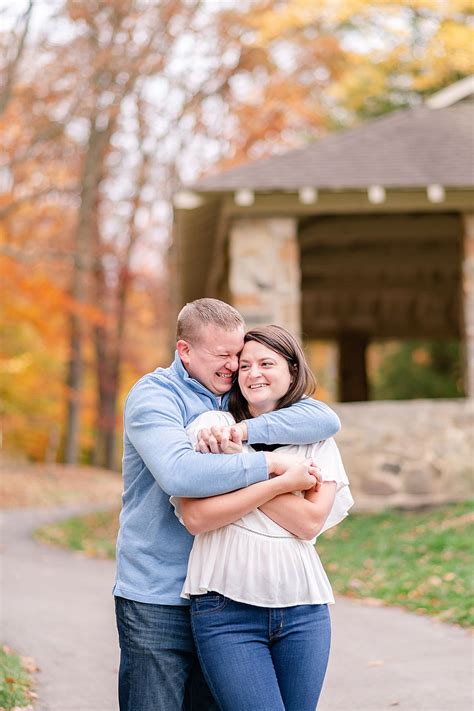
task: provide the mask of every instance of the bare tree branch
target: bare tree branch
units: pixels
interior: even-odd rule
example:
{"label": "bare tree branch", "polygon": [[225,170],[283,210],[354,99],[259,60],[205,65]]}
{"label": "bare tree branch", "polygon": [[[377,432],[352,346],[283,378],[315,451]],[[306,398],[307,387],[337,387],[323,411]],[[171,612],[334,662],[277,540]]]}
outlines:
{"label": "bare tree branch", "polygon": [[20,61],[24,49],[29,28],[30,21],[34,2],[30,0],[29,1],[27,8],[22,18],[22,23],[24,23],[23,29],[20,36],[15,54],[13,58],[9,63],[6,69],[6,77],[4,85],[0,94],[0,114],[3,113],[10,100],[17,67]]}
{"label": "bare tree branch", "polygon": [[70,252],[65,252],[64,250],[44,249],[25,249],[24,247],[20,249],[7,244],[2,244],[0,247],[0,255],[13,259],[17,262],[27,265],[32,265],[36,266],[38,263],[38,258],[40,258],[42,262],[49,260],[57,262],[60,261],[71,263],[72,261],[72,256]]}
{"label": "bare tree branch", "polygon": [[4,219],[10,215],[13,212],[18,209],[24,204],[29,202],[33,202],[49,194],[77,194],[77,187],[64,188],[52,187],[51,186],[31,194],[26,195],[11,202],[2,208],[0,208],[0,219]]}

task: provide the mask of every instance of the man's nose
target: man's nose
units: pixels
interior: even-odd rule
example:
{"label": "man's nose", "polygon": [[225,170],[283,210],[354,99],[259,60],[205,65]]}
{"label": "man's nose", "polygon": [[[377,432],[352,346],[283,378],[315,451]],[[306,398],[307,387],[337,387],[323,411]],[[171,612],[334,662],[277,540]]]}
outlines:
{"label": "man's nose", "polygon": [[238,370],[239,363],[237,354],[234,356],[230,356],[226,364],[227,367],[230,371],[235,372]]}

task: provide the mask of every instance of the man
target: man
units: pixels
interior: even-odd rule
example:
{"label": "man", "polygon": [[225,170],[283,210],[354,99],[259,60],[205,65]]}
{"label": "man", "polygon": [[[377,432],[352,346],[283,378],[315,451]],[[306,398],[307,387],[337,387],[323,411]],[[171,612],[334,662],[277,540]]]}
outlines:
{"label": "man", "polygon": [[[292,463],[272,451],[230,455],[222,454],[204,455],[193,451],[185,430],[186,426],[200,414],[211,409],[225,409],[227,394],[238,366],[238,356],[243,346],[244,322],[239,313],[229,305],[214,299],[200,299],[185,306],[177,318],[177,351],[172,366],[145,375],[132,389],[125,404],[123,469],[124,491],[117,550],[117,576],[114,590],[121,652],[119,679],[120,711],[179,711],[183,708],[201,711],[210,711],[216,708],[202,675],[194,650],[187,601],[180,597],[193,538],[178,521],[169,502],[169,497],[204,497],[226,493],[267,479],[270,473],[280,474]],[[249,443],[304,444],[329,438],[340,428],[337,416],[323,404],[308,398],[282,411],[270,413],[241,423],[240,432]]]}

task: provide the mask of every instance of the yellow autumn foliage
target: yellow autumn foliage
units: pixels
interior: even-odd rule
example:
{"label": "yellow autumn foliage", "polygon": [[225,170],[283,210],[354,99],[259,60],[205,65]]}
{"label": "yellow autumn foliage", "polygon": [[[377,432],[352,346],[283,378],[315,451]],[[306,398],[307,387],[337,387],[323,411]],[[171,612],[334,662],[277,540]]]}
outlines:
{"label": "yellow autumn foliage", "polygon": [[326,34],[338,39],[346,68],[328,85],[328,94],[347,110],[368,114],[367,98],[377,97],[380,105],[404,104],[399,97],[410,92],[430,93],[474,71],[474,2],[469,0],[322,0],[317,3],[312,0],[289,0],[272,9],[254,13],[255,43],[268,48],[283,39],[296,45],[310,29],[318,36]]}

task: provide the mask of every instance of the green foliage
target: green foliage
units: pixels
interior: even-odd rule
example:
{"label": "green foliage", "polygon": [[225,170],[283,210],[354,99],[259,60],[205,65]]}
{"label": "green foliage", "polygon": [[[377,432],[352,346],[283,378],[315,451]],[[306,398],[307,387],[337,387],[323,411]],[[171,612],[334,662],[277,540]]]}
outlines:
{"label": "green foliage", "polygon": [[461,377],[460,349],[458,341],[406,341],[390,347],[389,353],[382,361],[373,375],[371,386],[371,398],[376,399],[384,399],[389,400],[423,398],[454,398],[463,396]]}
{"label": "green foliage", "polygon": [[0,707],[6,711],[10,711],[16,707],[26,707],[29,703],[29,693],[30,684],[27,673],[23,668],[20,658],[12,653],[4,647],[0,647]]}
{"label": "green foliage", "polygon": [[474,614],[471,606],[473,582],[472,569],[474,505],[472,501],[423,512],[389,511],[372,515],[353,514],[341,525],[323,535],[317,542],[317,549],[336,593],[348,596],[381,600],[388,604],[400,605],[412,611],[431,615],[445,621],[466,626],[474,626]]}

